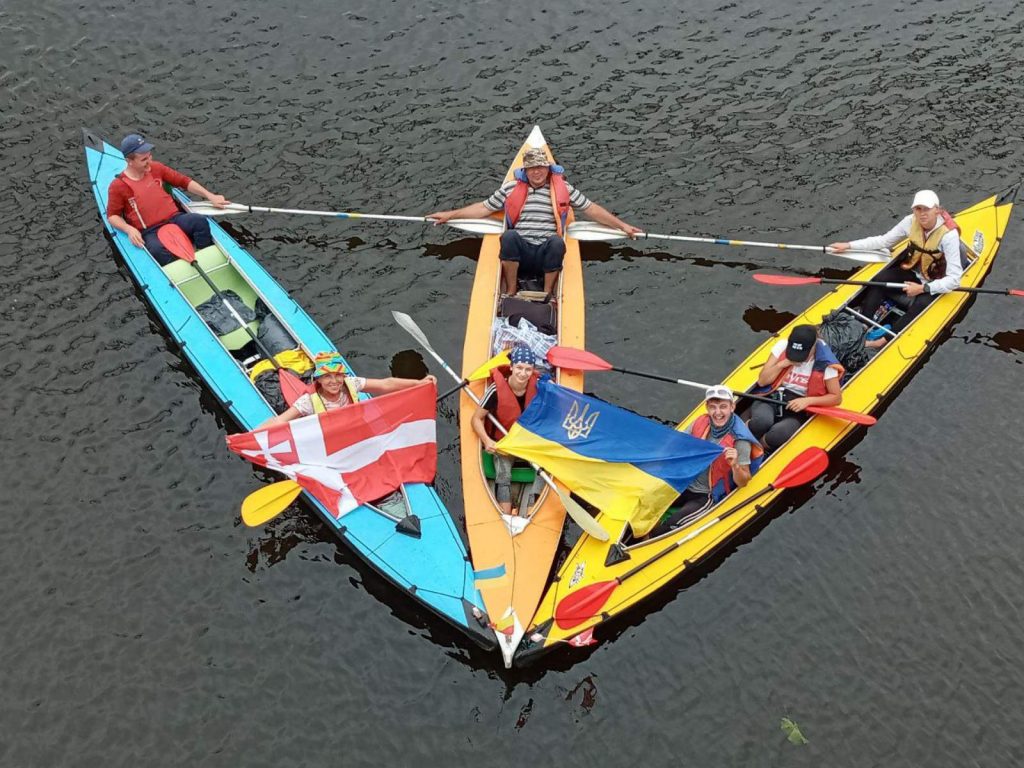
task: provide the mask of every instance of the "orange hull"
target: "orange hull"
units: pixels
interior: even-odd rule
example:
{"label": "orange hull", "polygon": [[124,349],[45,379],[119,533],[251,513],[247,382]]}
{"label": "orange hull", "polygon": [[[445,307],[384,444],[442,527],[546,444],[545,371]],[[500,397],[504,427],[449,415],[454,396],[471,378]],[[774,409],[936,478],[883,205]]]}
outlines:
{"label": "orange hull", "polygon": [[[513,535],[500,513],[483,473],[480,441],[472,429],[471,420],[478,405],[468,394],[463,393],[460,402],[461,455],[466,524],[473,567],[478,571],[504,567],[505,576],[477,582],[507,666],[511,666],[512,657],[542,598],[560,538],[566,512],[556,495],[546,488],[535,506],[529,523],[519,534]],[[491,357],[491,330],[500,297],[499,235],[484,236],[471,297],[463,355],[463,375],[467,376]],[[563,270],[557,287],[558,309],[558,344],[584,348],[584,326],[585,316],[582,271],[578,241],[567,238]],[[505,178],[511,180],[514,169],[521,166],[523,152],[535,146],[543,148],[554,163],[554,159],[539,128],[535,128],[517,154]],[[582,392],[583,373],[558,371],[558,382],[565,386]],[[478,380],[468,386],[478,399],[482,398],[487,382]]]}

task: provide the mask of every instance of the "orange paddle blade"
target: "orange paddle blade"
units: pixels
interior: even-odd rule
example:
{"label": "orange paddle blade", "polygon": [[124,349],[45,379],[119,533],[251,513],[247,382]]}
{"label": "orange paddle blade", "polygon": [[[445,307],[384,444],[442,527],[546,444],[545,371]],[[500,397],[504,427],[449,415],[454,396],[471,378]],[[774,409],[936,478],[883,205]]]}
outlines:
{"label": "orange paddle blade", "polygon": [[612,370],[613,366],[592,352],[575,348],[557,345],[548,350],[547,357],[548,362],[555,367],[586,371]]}
{"label": "orange paddle blade", "polygon": [[790,286],[820,284],[823,279],[818,277],[806,277],[782,275],[762,274],[752,274],[753,279],[758,282],[771,285],[783,285]]}
{"label": "orange paddle blade", "polygon": [[163,246],[175,256],[191,263],[195,261],[195,251],[193,243],[183,230],[177,224],[167,224],[159,228],[157,234],[159,240]]}
{"label": "orange paddle blade", "polygon": [[811,447],[804,450],[783,469],[771,485],[776,488],[792,488],[809,483],[821,475],[828,466],[828,455],[823,449],[816,447]]}
{"label": "orange paddle blade", "polygon": [[286,403],[290,406],[301,396],[310,392],[311,388],[297,376],[294,372],[289,369],[281,366],[278,370],[281,391]]}

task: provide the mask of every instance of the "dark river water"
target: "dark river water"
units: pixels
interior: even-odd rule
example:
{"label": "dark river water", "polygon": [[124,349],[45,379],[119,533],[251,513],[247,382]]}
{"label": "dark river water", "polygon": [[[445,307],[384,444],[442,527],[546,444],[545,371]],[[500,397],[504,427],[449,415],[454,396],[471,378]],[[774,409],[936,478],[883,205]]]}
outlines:
{"label": "dark river water", "polygon": [[[1024,591],[1020,385],[1024,377],[1024,304],[1004,297],[980,298],[897,397],[816,484],[684,583],[606,632],[596,650],[559,653],[514,673],[396,595],[299,506],[264,530],[240,525],[239,501],[264,481],[222,446],[228,420],[165,336],[104,238],[87,185],[79,128],[87,125],[112,140],[139,129],[157,144],[157,157],[236,201],[275,206],[421,214],[490,194],[534,122],[540,124],[573,183],[630,222],[656,232],[815,243],[882,233],[907,211],[915,189],[933,187],[952,211],[973,204],[1024,176],[1020,71],[1024,10],[1018,2],[664,2],[558,3],[324,2],[227,4],[2,0],[0,10],[0,367],[5,405],[0,563],[0,766],[28,766],[1009,766],[1024,763]],[[749,274],[762,267],[842,277],[851,265],[814,254],[652,242],[584,247],[588,346],[621,365],[714,382],[822,291],[755,285]],[[438,228],[257,215],[232,219],[231,230],[331,335],[365,376],[410,371],[422,364],[387,309],[408,310],[448,359],[458,364],[478,241]],[[587,391],[667,422],[686,415],[694,392],[607,373],[588,377]],[[455,413],[441,408],[439,491],[457,514],[461,508]],[[987,285],[1024,288],[1020,222],[1012,221]],[[782,718],[796,722],[809,744],[788,742]]]}

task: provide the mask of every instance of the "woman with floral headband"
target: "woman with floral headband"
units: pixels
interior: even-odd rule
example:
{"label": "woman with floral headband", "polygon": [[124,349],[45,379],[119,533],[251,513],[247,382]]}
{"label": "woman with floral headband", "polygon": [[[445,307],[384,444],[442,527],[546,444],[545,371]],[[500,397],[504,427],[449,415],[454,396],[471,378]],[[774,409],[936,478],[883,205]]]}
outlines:
{"label": "woman with floral headband", "polygon": [[434,375],[428,375],[422,379],[410,379],[391,377],[380,379],[370,379],[351,375],[338,353],[318,353],[314,359],[315,366],[313,376],[315,391],[301,396],[284,412],[267,420],[256,428],[264,428],[286,423],[294,419],[343,407],[357,401],[361,392],[373,395],[383,395],[417,385],[427,381],[436,382]]}

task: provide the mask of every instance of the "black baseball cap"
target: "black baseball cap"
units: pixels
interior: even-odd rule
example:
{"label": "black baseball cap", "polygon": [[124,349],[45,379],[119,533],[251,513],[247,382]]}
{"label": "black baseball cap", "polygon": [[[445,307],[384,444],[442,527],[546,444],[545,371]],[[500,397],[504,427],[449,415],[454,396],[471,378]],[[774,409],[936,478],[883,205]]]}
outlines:
{"label": "black baseball cap", "polygon": [[805,362],[813,351],[817,338],[817,332],[814,325],[799,325],[794,328],[789,337],[785,356],[791,361],[799,363]]}

